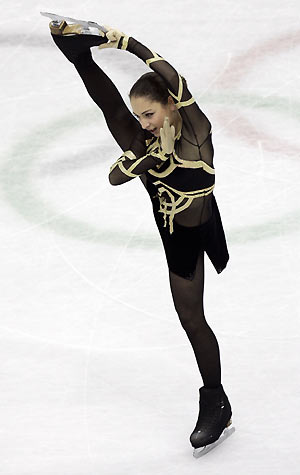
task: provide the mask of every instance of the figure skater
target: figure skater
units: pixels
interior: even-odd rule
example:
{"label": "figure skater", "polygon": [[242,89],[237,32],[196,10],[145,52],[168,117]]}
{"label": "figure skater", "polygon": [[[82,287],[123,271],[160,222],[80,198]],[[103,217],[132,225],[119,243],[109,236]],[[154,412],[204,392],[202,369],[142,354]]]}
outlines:
{"label": "figure skater", "polygon": [[[204,251],[219,274],[226,266],[229,258],[226,241],[218,208],[213,192],[215,180],[211,124],[190,93],[185,79],[162,57],[133,38],[113,28],[106,27],[93,34],[80,24],[69,25],[65,20],[60,23],[50,23],[52,37],[57,46],[77,70],[91,98],[103,112],[108,128],[124,154],[110,167],[109,180],[112,185],[120,185],[139,176],[149,195],[157,227],[161,237],[167,261],[171,291],[176,311],[193,349],[203,383],[200,389],[199,416],[195,427],[189,441],[196,450],[217,442],[223,432],[231,423],[231,407],[222,385],[219,346],[215,335],[206,320],[203,305],[204,273]],[[94,61],[90,49],[94,45],[100,49],[115,48],[130,52],[145,62],[153,71],[142,75],[132,87],[129,95],[133,114],[129,110],[112,81]]]}

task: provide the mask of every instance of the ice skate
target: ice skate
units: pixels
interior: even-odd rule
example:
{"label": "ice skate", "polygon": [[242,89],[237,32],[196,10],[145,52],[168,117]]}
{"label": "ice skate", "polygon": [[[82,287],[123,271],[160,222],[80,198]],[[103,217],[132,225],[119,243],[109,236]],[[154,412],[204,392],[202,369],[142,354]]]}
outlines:
{"label": "ice skate", "polygon": [[80,20],[45,12],[41,12],[41,15],[48,17],[52,20],[49,25],[52,38],[57,46],[71,63],[77,64],[80,57],[82,58],[89,50],[92,47],[103,45],[109,41],[106,36],[107,28],[94,22]]}
{"label": "ice skate", "polygon": [[204,387],[200,388],[200,408],[198,420],[194,430],[190,437],[190,441],[194,449],[193,455],[197,458],[202,456],[214,448],[219,445],[235,432],[235,428],[233,427],[229,428],[232,423],[231,417],[232,413],[230,404],[222,386],[217,387],[219,388],[213,389],[206,388]]}
{"label": "ice skate", "polygon": [[73,18],[62,16],[55,14],[44,12],[40,12],[42,16],[48,17],[52,20],[50,24],[50,29],[52,34],[61,35],[72,35],[76,34],[87,35],[93,35],[100,36],[104,38],[106,33],[108,31],[106,27],[95,22],[91,21],[78,20]]}
{"label": "ice skate", "polygon": [[210,444],[203,447],[195,448],[194,447],[193,455],[195,458],[199,458],[203,456],[215,448],[220,445],[229,437],[235,432],[235,428],[234,426],[230,427],[232,423],[232,421],[230,420],[227,427],[226,427],[221,435],[218,440],[213,443]]}

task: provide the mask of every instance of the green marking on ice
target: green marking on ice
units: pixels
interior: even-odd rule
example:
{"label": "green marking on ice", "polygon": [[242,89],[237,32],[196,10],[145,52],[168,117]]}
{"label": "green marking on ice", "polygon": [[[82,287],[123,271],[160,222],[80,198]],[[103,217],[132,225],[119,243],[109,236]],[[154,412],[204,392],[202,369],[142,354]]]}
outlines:
{"label": "green marking on ice", "polygon": [[[150,236],[138,231],[131,238],[122,231],[122,234],[105,228],[100,228],[76,219],[56,210],[39,195],[35,187],[35,180],[33,172],[34,166],[48,145],[61,139],[66,132],[80,128],[90,120],[96,119],[94,112],[89,108],[71,119],[68,115],[35,130],[16,143],[2,165],[0,179],[2,194],[7,202],[23,217],[39,229],[47,228],[59,234],[76,239],[97,243],[109,243],[117,246],[126,244],[130,247],[136,247],[155,248],[160,246],[160,242],[156,234]],[[262,224],[247,226],[238,226],[226,232],[230,244],[242,244],[246,242],[265,239],[298,231],[300,227],[300,212],[288,213],[277,219],[273,219]],[[276,98],[272,97],[262,98],[256,96],[226,93],[228,94],[207,94],[200,99],[201,103],[208,103],[232,105],[234,104],[246,107],[270,109],[287,115],[298,120],[300,116],[300,104],[284,98]]]}
{"label": "green marking on ice", "polygon": [[237,105],[252,108],[270,109],[282,113],[286,114],[291,118],[298,120],[300,119],[300,103],[298,103],[292,98],[290,99],[271,96],[264,97],[249,95],[251,94],[236,94],[227,92],[227,94],[207,94],[200,96],[199,103],[211,103],[229,105]]}

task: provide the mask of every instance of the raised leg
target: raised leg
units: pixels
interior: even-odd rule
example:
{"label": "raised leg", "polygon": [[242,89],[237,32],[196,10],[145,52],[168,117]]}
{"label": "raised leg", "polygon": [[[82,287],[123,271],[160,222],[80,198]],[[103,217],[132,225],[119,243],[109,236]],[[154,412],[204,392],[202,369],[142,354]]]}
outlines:
{"label": "raised leg", "polygon": [[102,111],[104,115],[107,125],[112,135],[123,151],[129,150],[134,138],[138,134],[144,134],[140,124],[127,107],[115,85],[102,69],[94,62],[91,56],[81,56],[75,64],[76,69],[81,77],[90,96]]}
{"label": "raised leg", "polygon": [[114,84],[104,71],[93,60],[90,48],[100,44],[105,40],[99,36],[89,35],[52,35],[53,40],[69,61],[73,63],[83,82],[91,98],[103,112],[108,127],[112,135],[123,151],[129,150],[132,142],[135,137],[144,133],[139,122],[132,114],[127,107],[118,90]]}

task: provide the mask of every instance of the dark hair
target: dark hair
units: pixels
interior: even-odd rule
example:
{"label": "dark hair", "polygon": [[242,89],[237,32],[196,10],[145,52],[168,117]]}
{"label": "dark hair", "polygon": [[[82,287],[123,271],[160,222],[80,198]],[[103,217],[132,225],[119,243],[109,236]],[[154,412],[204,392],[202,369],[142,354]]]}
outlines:
{"label": "dark hair", "polygon": [[137,97],[142,97],[146,96],[153,101],[158,102],[164,105],[168,104],[168,98],[170,94],[166,84],[162,77],[156,72],[150,72],[142,75],[131,88],[129,95],[130,98],[134,96]]}

